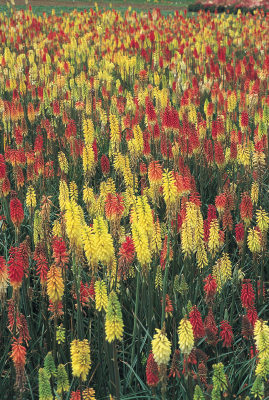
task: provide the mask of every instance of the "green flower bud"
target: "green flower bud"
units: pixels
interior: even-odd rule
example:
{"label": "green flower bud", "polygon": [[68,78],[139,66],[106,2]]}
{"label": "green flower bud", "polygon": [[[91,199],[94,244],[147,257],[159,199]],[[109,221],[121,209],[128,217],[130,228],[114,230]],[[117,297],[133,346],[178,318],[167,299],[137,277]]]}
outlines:
{"label": "green flower bud", "polygon": [[52,352],[49,352],[46,357],[44,363],[44,369],[46,372],[49,378],[52,376],[56,376],[56,369],[52,355]]}
{"label": "green flower bud", "polygon": [[57,372],[57,392],[60,396],[63,393],[68,391],[69,389],[69,385],[67,373],[65,369],[64,365],[60,364],[58,367]]}
{"label": "green flower bud", "polygon": [[49,380],[49,377],[45,370],[45,369],[40,368],[39,371],[39,400],[53,400],[53,397],[51,393],[51,388]]}

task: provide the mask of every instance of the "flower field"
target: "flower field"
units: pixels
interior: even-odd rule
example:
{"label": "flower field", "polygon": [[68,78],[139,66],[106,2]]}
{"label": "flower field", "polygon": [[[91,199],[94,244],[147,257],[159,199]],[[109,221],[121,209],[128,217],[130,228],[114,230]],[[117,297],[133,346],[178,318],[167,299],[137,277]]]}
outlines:
{"label": "flower field", "polygon": [[267,399],[269,394],[268,256],[267,241],[269,218],[268,184],[269,134],[269,56],[268,49],[269,15],[259,11],[253,14],[221,15],[201,12],[189,18],[185,11],[164,17],[159,9],[139,14],[129,8],[124,14],[113,9],[99,10],[96,4],[95,9],[37,15],[31,9],[18,11],[13,5],[0,14],[0,180],[0,399],[48,400],[139,399],[233,400]]}

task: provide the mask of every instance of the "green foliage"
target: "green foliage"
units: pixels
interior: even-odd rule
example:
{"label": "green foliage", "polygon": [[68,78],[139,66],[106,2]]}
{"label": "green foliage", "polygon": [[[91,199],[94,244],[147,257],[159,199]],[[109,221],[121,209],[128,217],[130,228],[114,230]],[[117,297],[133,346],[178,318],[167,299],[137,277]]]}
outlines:
{"label": "green foliage", "polygon": [[185,281],[185,277],[182,273],[181,278],[179,290],[180,294],[184,295],[186,294],[188,290],[188,286],[186,280]]}
{"label": "green foliage", "polygon": [[263,120],[267,127],[268,127],[269,123],[269,107],[267,103],[265,103],[263,111]]}
{"label": "green foliage", "polygon": [[37,244],[39,240],[44,238],[44,233],[42,227],[42,219],[41,214],[39,210],[36,210],[34,216],[34,232],[33,230],[34,236],[34,241],[35,245]]}
{"label": "green foliage", "polygon": [[[220,14],[222,13],[237,14],[238,12],[238,7],[237,7],[233,5],[225,5],[205,4],[201,2],[196,2],[194,3],[188,4],[187,10],[191,13],[195,12],[199,12],[201,10],[205,10],[203,11],[207,12],[209,11],[212,15],[216,12]],[[259,10],[260,11],[264,9],[258,7],[252,8],[241,6],[240,5],[240,9],[243,15],[249,13],[253,15],[255,10]]]}
{"label": "green foliage", "polygon": [[167,88],[167,82],[166,75],[162,75],[162,88]]}
{"label": "green foliage", "polygon": [[264,135],[266,135],[267,131],[266,125],[264,121],[263,120],[262,118],[259,122],[258,133],[260,138],[261,137]]}

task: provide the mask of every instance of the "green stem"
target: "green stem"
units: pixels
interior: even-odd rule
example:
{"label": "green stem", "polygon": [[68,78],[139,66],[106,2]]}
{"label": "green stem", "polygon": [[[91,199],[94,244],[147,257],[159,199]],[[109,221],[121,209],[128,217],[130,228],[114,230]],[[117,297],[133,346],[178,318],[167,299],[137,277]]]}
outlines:
{"label": "green stem", "polygon": [[200,159],[200,188],[201,202],[203,206],[203,161],[204,160]]}
{"label": "green stem", "polygon": [[[4,304],[5,303],[1,302],[1,312],[0,327],[0,340],[1,342],[1,338],[3,331],[3,316],[4,308]],[[0,391],[1,389],[1,384],[0,386]],[[1,394],[1,390],[0,392]]]}
{"label": "green stem", "polygon": [[49,323],[48,316],[48,304],[47,299],[48,298],[44,297],[44,304],[43,302],[44,308],[44,315],[45,323],[47,334],[47,346],[49,352],[51,349],[51,339]]}
{"label": "green stem", "polygon": [[1,199],[3,207],[5,218],[6,216],[6,220],[8,224],[8,225],[12,226],[12,222],[10,216],[9,208],[6,197],[5,196],[3,200],[3,198]]}
{"label": "green stem", "polygon": [[[50,379],[49,378],[51,389],[52,395],[54,392],[54,388],[53,390],[54,386],[53,377],[52,375]],[[55,399],[55,397],[52,398]]]}
{"label": "green stem", "polygon": [[27,289],[26,283],[26,279],[24,276],[23,280],[22,291],[23,298],[23,302],[25,307],[25,311],[27,316],[30,316],[29,320],[29,324],[31,335],[31,336],[34,340],[35,344],[37,340],[36,334],[36,331],[33,325],[34,321],[33,316],[33,311],[32,307],[30,307]]}
{"label": "green stem", "polygon": [[234,310],[235,298],[235,294],[236,290],[234,286],[232,285],[233,294],[232,299],[231,309],[230,318],[230,324],[232,327],[233,323],[233,314]]}
{"label": "green stem", "polygon": [[226,240],[225,253],[228,254],[229,254],[229,228],[227,228],[226,233]]}
{"label": "green stem", "polygon": [[19,239],[18,230],[19,229],[15,228],[15,246],[18,247],[19,247]]}
{"label": "green stem", "polygon": [[188,258],[187,260],[188,264],[188,268],[190,271],[190,278],[191,276],[190,282],[191,286],[189,287],[191,288],[190,293],[190,301],[193,302],[193,296],[195,292],[194,278],[195,274],[194,266],[195,264],[195,260],[193,254],[192,254],[191,258]]}
{"label": "green stem", "polygon": [[99,358],[101,371],[103,379],[104,389],[104,393],[107,393],[106,388],[105,376],[105,372],[103,370],[102,354],[101,337],[101,315],[99,311],[98,313],[98,317],[97,321],[98,325],[98,346]]}
{"label": "green stem", "polygon": [[174,241],[173,256],[173,260],[172,277],[172,281],[174,284],[174,280],[176,265],[177,243],[177,232],[178,222],[177,213],[176,215],[175,226],[174,237]]}
{"label": "green stem", "polygon": [[262,253],[261,270],[261,274],[260,291],[260,304],[262,310],[263,304],[263,292],[264,276],[264,249]]}
{"label": "green stem", "polygon": [[191,399],[193,399],[193,385],[192,376],[190,375],[188,375],[188,388],[189,394]]}
{"label": "green stem", "polygon": [[16,326],[17,312],[17,302],[15,302],[14,309],[14,321],[13,332],[13,336],[16,337],[16,328],[17,330]]}
{"label": "green stem", "polygon": [[221,191],[221,182],[220,171],[218,168],[218,186],[220,193]]}
{"label": "green stem", "polygon": [[77,299],[77,326],[78,326],[77,330],[78,334],[78,338],[79,340],[83,340],[84,336],[83,331],[82,316],[80,298],[80,290],[78,284],[79,273],[78,268],[75,263],[75,256],[73,259],[73,266],[74,278],[75,288]]}
{"label": "green stem", "polygon": [[54,337],[53,354],[54,363],[56,366],[56,361],[57,345],[56,339],[57,325],[57,316],[55,311],[54,314]]}
{"label": "green stem", "polygon": [[164,279],[163,284],[163,299],[162,308],[161,327],[162,327],[165,320],[165,311],[166,299],[167,285],[169,268],[169,264],[170,246],[170,239],[171,223],[171,219],[169,219],[168,233],[167,246],[167,251],[166,262]]}
{"label": "green stem", "polygon": [[[258,294],[258,271],[257,264],[257,260],[256,256],[254,261],[255,275],[255,295],[257,303],[257,307],[259,303]],[[261,287],[260,288],[261,290]],[[262,291],[261,292],[262,294]]]}
{"label": "green stem", "polygon": [[166,384],[165,386],[164,382],[162,382],[162,400],[166,400]]}
{"label": "green stem", "polygon": [[148,340],[148,349],[150,348],[151,342],[150,336],[152,336],[152,314],[153,310],[152,301],[152,296],[153,294],[151,289],[151,285],[150,276],[149,272],[147,272],[148,289],[149,301],[148,319],[148,331],[149,335]]}
{"label": "green stem", "polygon": [[173,397],[172,396],[173,400],[176,400],[175,390],[176,378],[174,378],[173,381],[173,393],[172,395]]}
{"label": "green stem", "polygon": [[243,269],[245,260],[246,247],[247,237],[247,229],[245,226],[244,235],[243,249],[242,253],[241,268],[242,269]]}
{"label": "green stem", "polygon": [[[141,330],[141,324],[139,324],[138,331],[137,351],[137,357],[136,366],[137,376],[139,372],[140,360],[140,348]],[[146,287],[146,281],[144,276],[143,274],[142,292],[141,304],[140,315],[140,321],[142,321],[143,315],[144,302]],[[137,389],[137,386],[136,387]]]}
{"label": "green stem", "polygon": [[[103,335],[103,343],[105,350],[105,355],[107,364],[109,371],[109,375],[110,377],[109,384],[110,391],[113,395],[114,393],[114,386],[110,383],[114,381],[113,376],[113,371],[111,370],[110,355],[108,342],[105,339],[105,335]],[[103,319],[103,328],[105,325],[104,316]]]}
{"label": "green stem", "polygon": [[[65,287],[64,298],[64,325],[65,333],[67,332],[67,272],[65,268],[64,275],[64,283]],[[65,343],[66,345],[67,343],[67,338],[65,334]]]}
{"label": "green stem", "polygon": [[[138,308],[139,299],[140,283],[140,272],[141,268],[139,264],[139,269],[137,273],[136,292],[136,298],[135,311],[134,320],[133,333],[132,346],[131,363],[131,367],[133,367],[133,364],[135,352],[135,343],[137,328],[137,324]],[[131,376],[130,382],[130,386],[131,385],[133,377],[133,373]]]}
{"label": "green stem", "polygon": [[267,135],[268,151],[267,149],[268,153],[267,155],[268,159],[268,162],[267,162],[269,165],[269,129]]}
{"label": "green stem", "polygon": [[79,381],[80,393],[81,400],[83,400],[82,384],[82,379],[80,375]]}
{"label": "green stem", "polygon": [[116,399],[119,400],[120,400],[120,387],[119,374],[117,360],[116,342],[114,339],[113,344],[113,351],[114,365],[115,377],[116,395]]}

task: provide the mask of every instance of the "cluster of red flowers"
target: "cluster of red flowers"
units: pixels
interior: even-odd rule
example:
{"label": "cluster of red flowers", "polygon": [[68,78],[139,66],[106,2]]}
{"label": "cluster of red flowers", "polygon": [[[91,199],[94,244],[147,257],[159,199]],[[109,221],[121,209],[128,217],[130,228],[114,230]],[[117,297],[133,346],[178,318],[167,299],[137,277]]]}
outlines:
{"label": "cluster of red flowers", "polygon": [[241,288],[241,297],[242,305],[247,311],[247,316],[252,326],[253,327],[254,327],[255,323],[258,319],[258,315],[256,310],[254,306],[255,298],[255,296],[253,288],[250,279],[244,279],[244,281]]}

